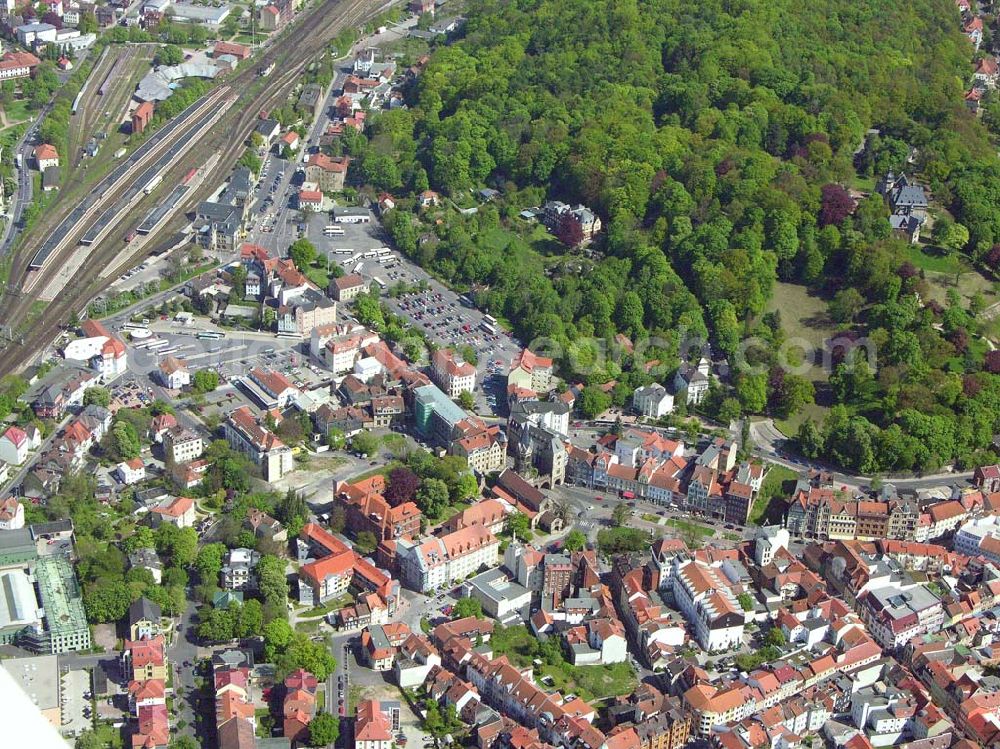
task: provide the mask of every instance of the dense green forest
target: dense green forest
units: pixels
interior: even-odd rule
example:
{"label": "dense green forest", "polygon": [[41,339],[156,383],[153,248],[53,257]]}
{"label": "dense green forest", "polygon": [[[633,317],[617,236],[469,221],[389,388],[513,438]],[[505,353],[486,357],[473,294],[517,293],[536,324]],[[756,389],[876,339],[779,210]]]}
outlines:
{"label": "dense green forest", "polygon": [[[617,378],[616,401],[653,376],[629,355],[600,359],[586,354],[582,341],[623,333],[636,340],[654,336],[658,344],[643,355],[666,363],[660,381],[678,364],[680,331],[708,335],[717,352],[734,359],[742,339],[752,334],[764,342],[748,353],[759,370],[735,373],[709,400],[708,412],[786,414],[812,399],[812,384],[778,372],[773,355],[785,337],[779,314],[765,314],[776,280],[803,284],[834,303],[845,334],[869,336],[878,349],[878,368],[839,366],[821,386],[832,410],[825,423],[802,426],[802,449],[866,472],[918,469],[981,459],[999,425],[1000,389],[978,332],[976,301],[949,294],[948,305],[927,303],[922,275],[905,260],[907,244],[890,236],[886,208],[878,194],[854,202],[844,189],[904,167],[926,184],[936,204],[969,232],[957,232],[969,261],[986,268],[1000,258],[1000,167],[988,132],[962,104],[973,53],[952,0],[816,0],[710,0],[695,4],[669,0],[487,0],[471,7],[462,40],[438,47],[410,92],[409,107],[375,116],[367,133],[346,144],[359,159],[361,182],[404,199],[386,221],[399,247],[442,278],[475,289],[480,305],[504,317],[526,342],[544,336],[555,341],[563,373],[594,384]],[[605,226],[592,255],[533,240],[517,214],[548,199],[585,203],[601,216]],[[498,188],[502,197],[469,216],[445,209],[418,209],[410,198],[429,187],[462,204],[483,185]]]}

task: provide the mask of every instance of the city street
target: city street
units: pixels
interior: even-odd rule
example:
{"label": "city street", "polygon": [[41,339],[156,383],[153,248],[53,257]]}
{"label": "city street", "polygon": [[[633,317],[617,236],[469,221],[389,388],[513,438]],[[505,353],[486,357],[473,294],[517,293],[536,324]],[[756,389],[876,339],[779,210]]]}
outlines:
{"label": "city street", "polygon": [[200,694],[196,686],[195,669],[197,663],[198,649],[194,642],[195,604],[190,600],[178,624],[173,640],[167,648],[166,654],[173,672],[173,682],[175,695],[173,720],[178,727],[178,733],[196,738],[200,735],[204,735],[209,726],[202,706],[199,701]]}

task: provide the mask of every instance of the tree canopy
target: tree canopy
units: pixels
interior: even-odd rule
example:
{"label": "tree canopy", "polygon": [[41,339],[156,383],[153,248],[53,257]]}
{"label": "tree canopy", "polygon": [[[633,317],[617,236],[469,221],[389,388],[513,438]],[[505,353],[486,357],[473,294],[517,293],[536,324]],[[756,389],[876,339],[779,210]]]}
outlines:
{"label": "tree canopy", "polygon": [[[576,405],[587,416],[597,415],[653,379],[638,355],[614,353],[615,334],[649,340],[643,360],[658,362],[664,380],[680,363],[681,336],[706,337],[732,361],[747,334],[764,338],[757,369],[733,380],[737,390],[707,401],[715,411],[789,415],[815,398],[802,380],[776,381],[767,376],[786,331],[766,310],[777,281],[805,284],[834,300],[830,314],[855,339],[865,335],[879,347],[879,371],[833,392],[843,409],[815,427],[825,452],[855,470],[922,470],[953,461],[967,465],[979,459],[1000,427],[992,372],[985,373],[976,321],[958,300],[943,321],[928,303],[926,281],[907,270],[909,244],[891,236],[883,198],[856,194],[854,183],[905,169],[927,185],[935,202],[948,213],[932,237],[943,250],[983,262],[1000,239],[1000,163],[986,126],[969,113],[961,101],[972,52],[955,14],[935,0],[896,4],[865,0],[820,0],[814,3],[712,0],[694,5],[674,0],[626,0],[609,5],[592,0],[484,1],[469,9],[464,38],[436,49],[409,94],[408,108],[373,115],[366,131],[346,144],[374,189],[392,189],[404,207],[388,214],[385,225],[401,251],[452,284],[473,288],[477,306],[505,319],[527,343],[543,336],[562,370],[585,385]],[[605,224],[586,257],[573,248],[581,238],[561,223],[546,242],[519,215],[552,199],[587,205]],[[484,184],[500,187],[500,197],[469,215],[416,205],[415,196],[428,187],[461,201]],[[365,324],[385,325],[384,315],[372,297],[356,305]]]}

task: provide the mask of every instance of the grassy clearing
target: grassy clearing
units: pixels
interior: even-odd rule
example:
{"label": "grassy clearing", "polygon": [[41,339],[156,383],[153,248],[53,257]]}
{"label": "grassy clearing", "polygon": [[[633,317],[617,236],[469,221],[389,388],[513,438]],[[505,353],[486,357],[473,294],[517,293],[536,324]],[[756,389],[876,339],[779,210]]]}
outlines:
{"label": "grassy clearing", "polygon": [[449,504],[441,508],[440,512],[432,516],[428,516],[428,522],[434,525],[440,524],[445,522],[455,515],[470,507],[470,503],[466,502],[458,502],[453,504]]}
{"label": "grassy clearing", "polygon": [[597,700],[610,699],[633,692],[638,683],[635,672],[627,662],[608,665],[576,666],[566,663],[555,666],[544,665],[540,670],[542,675],[551,677],[554,688],[565,695],[571,693],[590,703]]}
{"label": "grassy clearing", "polygon": [[[537,668],[536,680],[547,676],[551,678],[551,686],[546,679],[543,685],[547,688],[552,687],[565,694],[573,693],[588,701],[613,697],[633,692],[637,682],[635,672],[627,662],[603,666],[574,666],[564,662],[556,665],[545,664]],[[514,665],[521,667],[530,667],[538,651],[538,641],[524,625],[497,628],[490,642],[495,657],[505,654]]]}
{"label": "grassy clearing", "polygon": [[479,236],[478,240],[481,245],[494,251],[501,252],[513,242],[519,242],[527,244],[533,251],[542,256],[561,256],[566,254],[566,248],[540,224],[530,224],[523,233],[516,233],[500,227],[494,229]]}
{"label": "grassy clearing", "polygon": [[313,608],[302,613],[298,618],[303,619],[317,617],[321,617],[333,611],[337,610],[353,603],[353,598],[349,595],[345,595]]}
{"label": "grassy clearing", "polygon": [[383,447],[394,455],[402,455],[406,449],[406,439],[403,435],[396,433],[390,433],[385,435],[380,439]]}
{"label": "grassy clearing", "polygon": [[798,477],[796,472],[783,466],[772,465],[762,485],[758,496],[751,510],[749,521],[750,525],[765,525],[779,522],[783,515],[786,507],[785,499],[790,497]]}
{"label": "grassy clearing", "polygon": [[948,274],[953,274],[967,270],[967,266],[957,254],[949,253],[931,245],[921,243],[914,245],[909,245],[907,249],[907,259],[917,267],[926,271]]}
{"label": "grassy clearing", "polygon": [[666,520],[666,525],[673,528],[694,533],[703,538],[711,538],[714,534],[714,529],[708,526],[696,522],[676,519],[676,518]]}
{"label": "grassy clearing", "polygon": [[326,289],[329,282],[329,275],[327,269],[313,266],[309,266],[304,272],[308,279],[322,289]]}
{"label": "grassy clearing", "polygon": [[404,38],[391,42],[383,47],[383,53],[390,56],[398,56],[401,62],[414,62],[421,56],[429,53],[430,49],[430,45],[426,40],[409,37]]}
{"label": "grassy clearing", "polygon": [[350,684],[348,691],[348,705],[347,710],[349,714],[353,715],[358,704],[364,697],[364,689],[362,686],[355,684]]}
{"label": "grassy clearing", "polygon": [[825,340],[838,331],[835,324],[828,316],[826,302],[802,285],[781,282],[777,281],[767,310],[780,312],[782,326],[787,334],[789,351],[796,343],[803,348],[809,347],[810,351],[804,351],[806,355],[815,354],[813,364],[803,375],[815,382],[826,382],[828,375],[815,360],[819,360]]}
{"label": "grassy clearing", "polygon": [[14,100],[3,107],[4,113],[9,125],[27,120],[33,114],[29,109],[27,100]]}
{"label": "grassy clearing", "polygon": [[775,420],[775,426],[784,434],[789,437],[793,437],[797,434],[799,427],[807,418],[811,418],[817,425],[822,424],[830,408],[816,403],[812,403],[801,408],[795,413],[790,415],[787,419],[781,420]]}
{"label": "grassy clearing", "polygon": [[998,297],[993,282],[974,270],[965,270],[959,273],[943,273],[931,271],[925,271],[925,276],[930,288],[928,297],[941,303],[945,303],[948,290],[956,289],[962,299],[966,302],[977,293],[982,295],[988,305],[996,301]]}
{"label": "grassy clearing", "polygon": [[866,177],[858,175],[854,175],[850,182],[850,186],[857,190],[870,193],[875,192],[876,180],[874,176]]}
{"label": "grassy clearing", "polygon": [[531,665],[538,644],[537,640],[524,625],[519,626],[501,627],[496,627],[490,641],[495,657],[505,654],[513,664],[520,667],[525,667]]}

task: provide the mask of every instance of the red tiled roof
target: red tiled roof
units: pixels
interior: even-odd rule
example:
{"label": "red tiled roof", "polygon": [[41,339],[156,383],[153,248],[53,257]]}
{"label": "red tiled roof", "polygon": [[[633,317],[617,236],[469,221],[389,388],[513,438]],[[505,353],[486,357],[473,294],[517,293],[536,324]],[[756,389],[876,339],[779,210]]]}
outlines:
{"label": "red tiled roof", "polygon": [[7,439],[17,447],[19,447],[27,441],[27,433],[16,426],[11,426],[4,432],[3,437]]}
{"label": "red tiled roof", "polygon": [[392,739],[389,721],[387,717],[381,710],[379,701],[373,700],[365,700],[358,705],[356,713],[355,734],[355,741],[388,741]]}
{"label": "red tiled roof", "polygon": [[58,153],[55,147],[51,144],[43,143],[35,148],[35,156],[37,160],[41,161],[45,160],[58,159]]}
{"label": "red tiled roof", "polygon": [[7,52],[0,59],[0,70],[8,70],[26,67],[33,68],[40,64],[41,60],[31,53],[25,52]]}
{"label": "red tiled roof", "polygon": [[927,509],[931,517],[934,522],[940,522],[956,518],[967,513],[962,504],[955,499],[950,501],[940,502],[930,505]]}
{"label": "red tiled roof", "polygon": [[177,497],[168,504],[164,506],[159,506],[153,509],[152,511],[162,515],[173,517],[179,517],[192,508],[194,503],[193,499],[186,497]]}
{"label": "red tiled roof", "polygon": [[315,166],[324,171],[339,173],[346,173],[348,169],[351,159],[348,157],[331,157],[322,153],[311,154],[307,163],[308,166]]}
{"label": "red tiled roof", "polygon": [[364,285],[364,279],[360,274],[352,273],[334,279],[333,284],[340,291]]}

